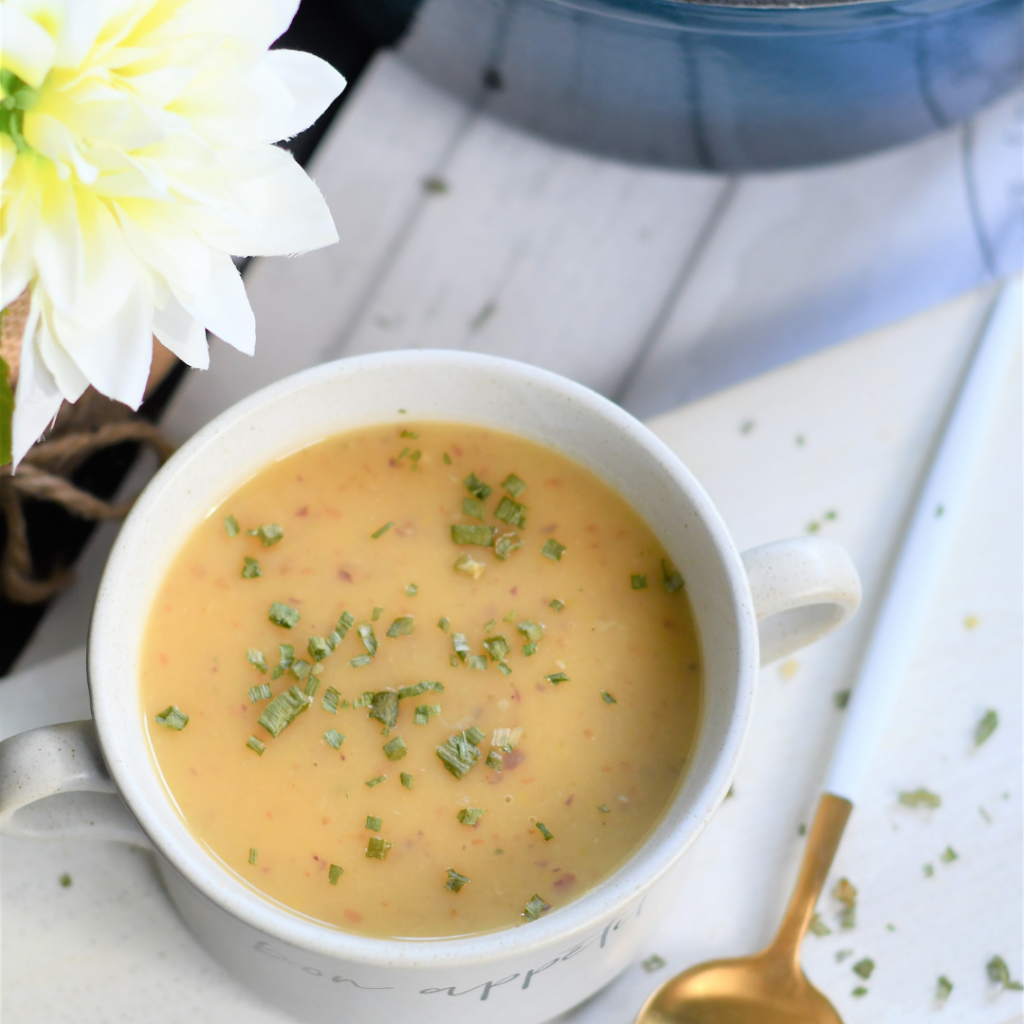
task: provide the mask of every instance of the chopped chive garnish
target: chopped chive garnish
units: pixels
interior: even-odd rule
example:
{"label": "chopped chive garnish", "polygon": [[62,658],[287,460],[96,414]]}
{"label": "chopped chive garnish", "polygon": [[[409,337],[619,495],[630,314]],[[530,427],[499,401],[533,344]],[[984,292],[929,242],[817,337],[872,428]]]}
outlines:
{"label": "chopped chive garnish", "polygon": [[662,558],[661,563],[663,574],[663,587],[667,593],[672,593],[677,591],[684,586],[684,580],[680,573],[676,570],[670,570],[667,561]]}
{"label": "chopped chive garnish", "polygon": [[372,788],[386,781],[387,777],[385,773],[366,781],[365,784],[368,788]]}
{"label": "chopped chive garnish", "polygon": [[819,937],[824,937],[832,934],[832,930],[827,925],[818,913],[814,913],[811,918],[809,924],[809,930],[815,935]]}
{"label": "chopped chive garnish", "polygon": [[542,555],[548,558],[556,561],[560,561],[563,553],[566,549],[566,547],[553,538],[549,538],[542,547]]}
{"label": "chopped chive garnish", "polygon": [[334,686],[329,686],[322,697],[322,707],[330,713],[335,714],[338,712],[340,693]]}
{"label": "chopped chive garnish", "polygon": [[368,716],[379,721],[385,726],[390,728],[395,726],[397,719],[399,703],[399,694],[392,690],[374,692],[370,709]]}
{"label": "chopped chive garnish", "polygon": [[529,620],[524,620],[516,625],[517,630],[529,640],[537,643],[544,636],[545,627],[541,624],[535,623]]}
{"label": "chopped chive garnish", "polygon": [[633,590],[640,590],[647,589],[648,584],[646,574],[631,574],[631,586]]}
{"label": "chopped chive garnish", "polygon": [[177,706],[172,705],[156,715],[156,722],[168,728],[180,731],[186,726],[189,720],[189,716],[181,711]]}
{"label": "chopped chive garnish", "polygon": [[418,585],[414,583],[411,583],[407,585],[405,592],[407,596],[416,596],[418,593]]}
{"label": "chopped chive garnish", "polygon": [[448,877],[445,886],[446,889],[457,893],[470,881],[469,877],[461,874],[452,868],[448,868],[447,873]]}
{"label": "chopped chive garnish", "polygon": [[851,994],[855,997],[862,997],[868,993],[868,989],[863,986],[857,986],[852,990]]}
{"label": "chopped chive garnish", "polygon": [[283,671],[288,669],[291,665],[294,659],[294,646],[290,644],[279,644],[279,666]]}
{"label": "chopped chive garnish", "polygon": [[332,648],[328,641],[323,637],[319,636],[313,636],[309,638],[307,645],[307,651],[314,661],[318,662],[324,659],[332,652]]}
{"label": "chopped chive garnish", "polygon": [[228,515],[223,521],[225,529],[229,537],[233,538],[239,534],[240,530],[239,524],[233,515]]}
{"label": "chopped chive garnish", "polygon": [[487,669],[488,663],[487,657],[483,655],[470,655],[468,659],[468,667],[473,670],[484,671]]}
{"label": "chopped chive garnish", "polygon": [[394,521],[390,521],[371,534],[372,539],[378,539],[394,526]]}
{"label": "chopped chive garnish", "polygon": [[477,478],[472,471],[463,483],[473,496],[481,500],[486,500],[492,492],[492,488],[488,485]]}
{"label": "chopped chive garnish", "polygon": [[382,826],[382,819],[379,817],[371,815],[367,815],[365,824],[365,828],[370,831],[379,832]]}
{"label": "chopped chive garnish", "polygon": [[374,691],[364,691],[359,698],[354,701],[352,706],[356,709],[364,707],[368,707],[372,705],[374,695]]}
{"label": "chopped chive garnish", "polygon": [[299,681],[306,679],[309,674],[312,667],[310,663],[304,659],[295,659],[289,667],[288,671]]}
{"label": "chopped chive garnish", "polygon": [[475,826],[485,812],[485,808],[464,808],[457,813],[457,820],[464,825]]}
{"label": "chopped chive garnish", "polygon": [[247,652],[247,661],[262,673],[268,672],[268,666],[262,651],[251,647]]}
{"label": "chopped chive garnish", "polygon": [[503,481],[501,485],[513,498],[517,498],[526,488],[526,484],[514,473],[510,473],[508,477]]}
{"label": "chopped chive garnish", "polygon": [[333,886],[336,885],[339,879],[344,872],[344,869],[340,866],[332,863],[329,867],[328,878],[329,884]]}
{"label": "chopped chive garnish", "polygon": [[461,633],[451,633],[452,642],[455,653],[461,661],[465,661],[470,649],[467,640],[466,635]]}
{"label": "chopped chive garnish", "polygon": [[416,708],[413,720],[414,724],[420,725],[424,725],[428,723],[430,717],[441,714],[441,706],[436,705],[421,705]]}
{"label": "chopped chive garnish", "polygon": [[279,602],[273,602],[269,611],[268,617],[271,622],[279,626],[291,629],[300,621],[300,613],[294,608],[286,604]]}
{"label": "chopped chive garnish", "polygon": [[500,635],[488,638],[483,641],[483,645],[493,661],[498,662],[504,662],[511,650],[510,646],[504,636]]}
{"label": "chopped chive garnish", "polygon": [[246,746],[260,756],[265,752],[266,747],[259,739],[251,735],[247,741]]}
{"label": "chopped chive garnish", "polygon": [[446,452],[441,455],[443,460],[446,465],[451,465],[452,462],[451,458],[447,452]]}
{"label": "chopped chive garnish", "polygon": [[258,848],[249,848],[248,863],[255,866],[258,860]]}
{"label": "chopped chive garnish", "polygon": [[661,956],[654,954],[641,962],[642,968],[648,973],[652,973],[667,965],[666,962]]}
{"label": "chopped chive garnish", "polygon": [[261,577],[262,573],[258,561],[250,556],[244,556],[244,564],[240,574],[243,579],[249,579]]}
{"label": "chopped chive garnish", "polygon": [[303,712],[311,705],[312,700],[294,685],[287,690],[279,694],[265,707],[258,720],[258,724],[262,726],[275,738]]}
{"label": "chopped chive garnish", "polygon": [[373,608],[371,618],[374,623],[379,620],[384,609],[379,606]]}
{"label": "chopped chive garnish", "polygon": [[1023,988],[1021,982],[1012,980],[1008,966],[1001,956],[995,955],[986,965],[986,972],[989,980],[1008,990],[1019,991]]}
{"label": "chopped chive garnish", "polygon": [[280,665],[277,665],[271,672],[271,679],[276,680],[281,677],[284,673],[284,671]]}
{"label": "chopped chive garnish", "polygon": [[405,757],[408,752],[406,745],[400,736],[396,736],[383,746],[383,750],[388,759],[392,761],[396,761]]}
{"label": "chopped chive garnish", "polygon": [[404,616],[395,619],[386,632],[386,635],[391,638],[395,638],[412,634],[414,630],[414,616]]}
{"label": "chopped chive garnish", "polygon": [[405,456],[409,454],[411,449],[406,445],[395,459],[396,463],[401,461]]}
{"label": "chopped chive garnish", "polygon": [[403,772],[400,775],[400,781],[402,786],[412,791],[413,785],[413,775]]}
{"label": "chopped chive garnish", "polygon": [[503,496],[500,501],[494,513],[495,517],[511,526],[521,528],[525,528],[525,515],[526,507],[516,502],[507,496]]}
{"label": "chopped chive garnish", "polygon": [[529,921],[537,920],[542,914],[551,909],[549,904],[537,894],[535,894],[527,903],[522,915]]}
{"label": "chopped chive garnish", "polygon": [[368,843],[365,856],[368,858],[375,858],[383,861],[386,857],[388,850],[392,847],[391,843],[386,841],[379,836],[372,836]]}
{"label": "chopped chive garnish", "polygon": [[517,727],[513,729],[504,727],[495,729],[492,734],[491,745],[507,753],[511,753],[515,748],[522,734],[522,727]]}
{"label": "chopped chive garnish", "polygon": [[452,668],[457,668],[459,664],[459,661],[455,654],[451,654],[449,657],[449,662]]}
{"label": "chopped chive garnish", "polygon": [[901,791],[899,794],[899,802],[905,806],[914,807],[938,808],[941,804],[941,797],[931,792],[924,788],[919,788],[914,791]]}
{"label": "chopped chive garnish", "polygon": [[979,721],[975,728],[974,735],[975,745],[980,746],[989,738],[998,726],[999,722],[998,714],[995,710],[989,709]]}
{"label": "chopped chive garnish", "polygon": [[479,744],[485,739],[486,734],[476,726],[471,726],[462,733],[468,740],[471,744]]}
{"label": "chopped chive garnish", "polygon": [[555,837],[546,826],[542,822],[537,822],[536,826],[538,830],[543,836],[545,841],[549,841]]}
{"label": "chopped chive garnish", "polygon": [[246,531],[251,536],[258,536],[264,547],[270,547],[282,540],[284,535],[280,526],[275,523],[261,525],[257,529]]}
{"label": "chopped chive garnish", "polygon": [[442,631],[447,633],[450,628],[450,621],[447,617],[443,617],[438,621],[437,625]]}
{"label": "chopped chive garnish", "polygon": [[484,625],[485,632],[490,633],[494,628],[497,624],[497,620],[493,618],[487,621]]}
{"label": "chopped chive garnish", "polygon": [[944,863],[951,863],[959,858],[956,852],[951,846],[947,846],[940,856],[940,860]]}
{"label": "chopped chive garnish", "polygon": [[508,676],[512,674],[512,670],[511,669],[506,662],[498,662],[497,667],[498,671],[502,673],[503,675]]}
{"label": "chopped chive garnish", "polygon": [[938,1001],[943,1002],[947,1000],[953,989],[953,984],[946,976],[942,975],[937,980],[935,997]]}
{"label": "chopped chive garnish", "polygon": [[348,611],[343,611],[338,620],[335,630],[340,636],[343,640],[354,623],[354,618]]}
{"label": "chopped chive garnish", "polygon": [[[450,736],[445,743],[436,747],[436,752],[448,771],[457,778],[461,779],[467,774],[481,756],[481,752],[475,744],[485,735],[473,727],[469,730]],[[471,735],[479,735],[479,739],[475,740],[471,739]]]}
{"label": "chopped chive garnish", "polygon": [[270,700],[272,693],[269,684],[265,683],[249,688],[248,693],[249,699],[252,704],[262,700]]}
{"label": "chopped chive garnish", "polygon": [[422,452],[419,450],[413,450],[409,456],[410,460],[414,463],[418,462],[422,456]]}
{"label": "chopped chive garnish", "polygon": [[875,967],[874,961],[869,958],[864,958],[853,965],[852,969],[857,975],[865,980],[869,979]]}
{"label": "chopped chive garnish", "polygon": [[549,606],[558,612],[564,609],[565,603],[559,599],[556,598],[549,602]]}
{"label": "chopped chive garnish", "polygon": [[354,656],[350,660],[350,666],[354,668],[358,667],[362,667],[370,664],[372,660],[371,656],[367,654]]}
{"label": "chopped chive garnish", "polygon": [[598,805],[598,811],[602,813],[610,813],[610,809],[604,804],[600,804],[602,805]]}
{"label": "chopped chive garnish", "polygon": [[503,759],[501,754],[498,751],[491,749],[488,754],[485,762],[486,766],[498,772],[503,771]]}
{"label": "chopped chive garnish", "polygon": [[329,745],[335,749],[339,749],[344,741],[346,737],[333,728],[324,733],[324,738]]}
{"label": "chopped chive garnish", "polygon": [[486,569],[486,565],[473,559],[468,553],[463,553],[458,556],[453,564],[453,568],[457,571],[465,574],[471,576],[474,580],[480,577]]}
{"label": "chopped chive garnish", "polygon": [[522,649],[522,653],[524,657],[529,657],[536,653],[537,647],[537,642],[531,642],[524,645]]}
{"label": "chopped chive garnish", "polygon": [[560,672],[544,676],[548,681],[554,685],[557,685],[563,682],[571,681],[569,677],[563,672]]}
{"label": "chopped chive garnish", "polygon": [[610,705],[618,702],[609,692],[605,690],[600,690],[601,696],[604,702]]}
{"label": "chopped chive garnish", "polygon": [[435,691],[439,693],[444,693],[444,685],[439,682],[431,680],[423,680],[418,683],[410,686],[402,687],[397,691],[399,699],[404,699],[410,697],[417,696],[429,691]]}
{"label": "chopped chive garnish", "polygon": [[498,558],[505,561],[513,551],[522,547],[522,542],[517,533],[513,532],[501,535],[495,540],[494,547],[495,553]]}
{"label": "chopped chive garnish", "polygon": [[503,621],[510,623],[514,623],[516,616],[514,610],[510,610],[503,618]]}
{"label": "chopped chive garnish", "polygon": [[453,524],[450,528],[451,539],[453,543],[458,544],[475,545],[489,547],[493,545],[496,528],[490,525],[460,524]]}
{"label": "chopped chive garnish", "polygon": [[378,648],[378,643],[371,625],[365,623],[358,626],[358,633],[366,651],[372,658],[376,655]]}
{"label": "chopped chive garnish", "polygon": [[400,434],[401,438],[406,438],[417,439],[419,436],[418,432],[413,431],[405,429],[403,429]]}
{"label": "chopped chive garnish", "polygon": [[469,497],[464,497],[462,504],[462,514],[468,516],[474,517],[482,521],[485,514],[485,506],[483,502],[475,498]]}

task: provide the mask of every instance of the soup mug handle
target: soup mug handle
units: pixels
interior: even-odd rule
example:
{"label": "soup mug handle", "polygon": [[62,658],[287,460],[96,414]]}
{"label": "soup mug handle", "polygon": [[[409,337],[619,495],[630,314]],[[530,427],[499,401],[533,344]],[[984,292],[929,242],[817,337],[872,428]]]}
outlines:
{"label": "soup mug handle", "polygon": [[[0,720],[8,737],[0,743],[0,833],[27,838],[73,839],[88,837],[151,848],[151,844],[119,796],[104,763],[89,714],[84,648],[36,669],[0,682]],[[742,561],[747,575],[758,624],[762,665],[815,641],[853,615],[861,601],[859,576],[844,548],[825,538],[801,537],[768,544],[743,552]]]}
{"label": "soup mug handle", "polygon": [[838,543],[821,537],[797,537],[767,544],[745,551],[741,557],[747,576],[758,624],[761,665],[766,664],[809,644],[846,621],[856,612],[861,600],[861,586],[859,576],[847,551]]}
{"label": "soup mug handle", "polygon": [[84,647],[71,653],[0,682],[0,737],[7,736],[0,744],[0,833],[23,838],[75,839],[86,838],[130,843],[145,848],[153,847],[121,799],[103,761],[93,721],[85,719],[90,715]]}

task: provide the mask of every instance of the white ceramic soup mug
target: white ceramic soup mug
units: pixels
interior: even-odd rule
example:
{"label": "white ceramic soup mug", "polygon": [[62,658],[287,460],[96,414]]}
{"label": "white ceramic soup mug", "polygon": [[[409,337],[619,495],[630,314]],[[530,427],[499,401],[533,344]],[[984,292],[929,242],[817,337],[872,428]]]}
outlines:
{"label": "white ceramic soup mug", "polygon": [[[517,362],[451,351],[405,351],[348,359],[313,368],[268,387],[228,410],[193,437],[154,477],[127,518],[107,564],[95,606],[87,651],[92,720],[33,730],[0,743],[0,828],[19,836],[92,836],[151,846],[172,900],[197,938],[243,985],[305,1021],[402,1020],[430,1024],[450,1021],[527,1024],[547,1020],[589,997],[632,963],[666,902],[659,888],[728,792],[749,723],[758,665],[807,644],[854,614],[860,599],[859,578],[844,549],[831,541],[808,537],[786,540],[739,554],[709,497],[672,452],[632,416],[594,392],[558,376]],[[138,682],[140,648],[151,601],[170,563],[195,526],[241,484],[270,462],[343,430],[397,421],[402,409],[410,420],[458,421],[494,427],[542,442],[589,468],[628,498],[654,531],[684,578],[703,653],[703,717],[688,770],[662,820],[634,856],[610,878],[574,902],[530,923],[489,934],[430,940],[382,940],[353,935],[298,915],[260,895],[235,872],[213,857],[189,831],[163,785],[147,740]]]}

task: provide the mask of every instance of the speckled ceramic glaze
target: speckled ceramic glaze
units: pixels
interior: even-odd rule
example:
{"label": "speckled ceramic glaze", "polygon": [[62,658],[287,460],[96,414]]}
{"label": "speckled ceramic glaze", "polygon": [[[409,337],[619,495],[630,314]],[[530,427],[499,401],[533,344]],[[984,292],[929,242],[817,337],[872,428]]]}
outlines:
{"label": "speckled ceramic glaze", "polygon": [[[38,729],[0,744],[0,829],[23,835],[93,835],[152,844],[171,897],[201,943],[248,987],[306,1021],[358,1022],[368,1019],[402,1019],[427,1024],[449,1021],[528,1024],[550,1019],[600,989],[635,958],[643,937],[661,917],[658,888],[725,797],[748,725],[758,664],[804,645],[853,614],[861,598],[858,577],[843,548],[822,539],[800,537],[739,554],[707,496],[686,468],[654,435],[620,408],[581,386],[523,364],[460,352],[406,351],[339,361],[288,378],[236,405],[202,430],[158,473],[139,500],[121,531],[103,577],[91,627],[88,662],[93,722]],[[149,756],[137,679],[141,640],[150,602],[169,563],[196,523],[264,464],[332,434],[398,418],[400,409],[417,419],[473,422],[514,432],[552,446],[590,468],[627,496],[653,528],[685,579],[701,643],[704,678],[703,719],[691,766],[664,818],[630,862],[607,881],[568,906],[524,926],[471,938],[388,941],[353,936],[297,915],[257,894],[195,841],[174,809]]]}

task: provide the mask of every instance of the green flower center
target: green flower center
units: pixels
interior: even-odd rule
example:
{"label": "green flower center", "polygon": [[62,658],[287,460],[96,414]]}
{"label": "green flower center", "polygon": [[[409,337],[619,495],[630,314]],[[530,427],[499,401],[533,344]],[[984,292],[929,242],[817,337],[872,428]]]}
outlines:
{"label": "green flower center", "polygon": [[34,104],[38,96],[38,92],[26,84],[11,71],[5,69],[0,71],[0,88],[4,97],[0,102],[0,131],[11,137],[20,153],[29,148],[22,132],[24,112]]}

